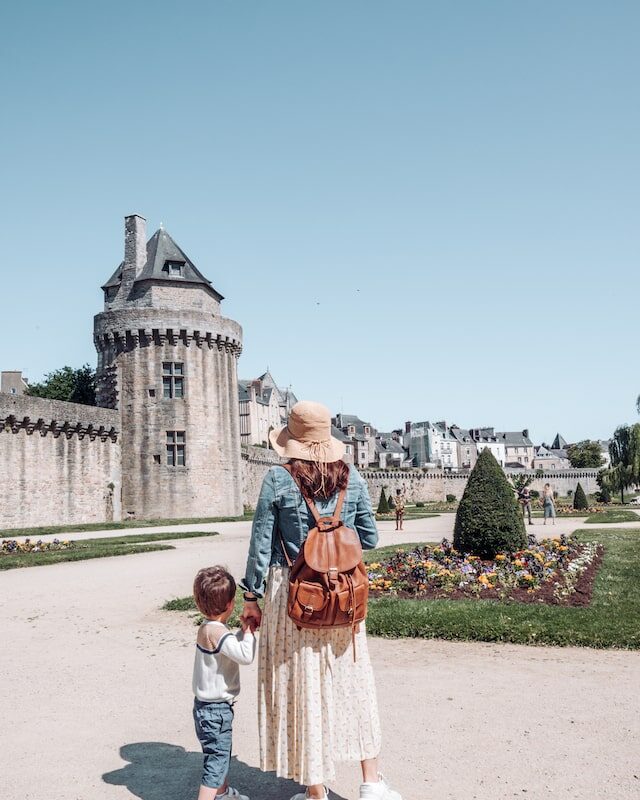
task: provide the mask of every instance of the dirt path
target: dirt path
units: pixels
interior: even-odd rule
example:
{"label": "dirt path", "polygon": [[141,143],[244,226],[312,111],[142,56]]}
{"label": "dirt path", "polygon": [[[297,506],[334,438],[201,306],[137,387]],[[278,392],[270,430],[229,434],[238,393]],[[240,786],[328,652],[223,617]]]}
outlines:
{"label": "dirt path", "polygon": [[[3,636],[0,652],[0,733],[3,754],[0,787],[1,800],[110,800],[137,797],[147,800],[192,800],[198,780],[200,759],[192,729],[190,683],[194,630],[186,616],[158,610],[166,598],[187,594],[197,568],[207,563],[224,562],[240,576],[249,532],[248,522],[214,525],[223,535],[212,539],[175,541],[176,550],[0,573],[0,624]],[[384,727],[383,769],[408,800],[491,798],[632,798],[640,795],[640,653],[465,643],[371,640]],[[295,787],[258,771],[254,708],[255,667],[244,669],[243,693],[236,712],[233,776],[254,800],[287,800]],[[334,788],[338,798],[357,798],[356,767],[344,765]],[[402,541],[424,538],[424,520],[409,523]],[[397,540],[384,523],[383,543]]]}

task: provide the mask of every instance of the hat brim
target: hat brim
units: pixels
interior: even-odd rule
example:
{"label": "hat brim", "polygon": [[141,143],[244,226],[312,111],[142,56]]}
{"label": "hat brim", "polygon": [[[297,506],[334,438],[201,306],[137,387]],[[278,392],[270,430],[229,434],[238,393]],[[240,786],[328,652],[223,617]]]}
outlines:
{"label": "hat brim", "polygon": [[[317,461],[318,450],[294,438],[286,426],[279,429],[272,430],[269,435],[270,442],[275,452],[282,457],[313,461]],[[323,463],[330,463],[338,461],[343,457],[346,451],[345,443],[332,436],[322,444],[321,451]]]}

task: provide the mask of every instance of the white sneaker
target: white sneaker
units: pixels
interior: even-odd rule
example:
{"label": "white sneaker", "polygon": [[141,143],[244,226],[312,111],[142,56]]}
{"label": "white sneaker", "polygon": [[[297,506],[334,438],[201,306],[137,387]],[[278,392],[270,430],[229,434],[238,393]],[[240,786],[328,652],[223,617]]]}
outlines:
{"label": "white sneaker", "polygon": [[359,796],[360,800],[402,800],[401,795],[396,791],[390,788],[383,777],[379,772],[377,783],[361,783]]}
{"label": "white sneaker", "polygon": [[249,797],[241,794],[238,790],[230,786],[229,786],[225,793],[216,795],[217,798],[234,798],[237,800],[249,800]]}
{"label": "white sneaker", "polygon": [[[309,800],[307,793],[306,792],[298,793],[291,798],[291,800]],[[324,800],[329,800],[329,796],[326,788],[325,786],[325,791]]]}

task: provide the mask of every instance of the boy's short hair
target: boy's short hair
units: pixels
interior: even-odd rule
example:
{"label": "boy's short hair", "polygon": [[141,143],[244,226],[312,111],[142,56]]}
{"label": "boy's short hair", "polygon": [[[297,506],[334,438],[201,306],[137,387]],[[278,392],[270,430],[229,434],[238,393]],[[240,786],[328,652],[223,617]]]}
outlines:
{"label": "boy's short hair", "polygon": [[193,591],[195,602],[200,612],[208,618],[220,615],[225,611],[236,592],[236,583],[233,577],[224,567],[218,565],[201,569],[195,577]]}

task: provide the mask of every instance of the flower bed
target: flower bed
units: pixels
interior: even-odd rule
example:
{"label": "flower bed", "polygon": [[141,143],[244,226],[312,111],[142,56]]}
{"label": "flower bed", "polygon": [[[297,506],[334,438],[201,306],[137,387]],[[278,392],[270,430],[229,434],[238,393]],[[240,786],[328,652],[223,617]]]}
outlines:
{"label": "flower bed", "polygon": [[28,553],[47,552],[71,549],[74,547],[74,542],[66,540],[62,541],[56,538],[50,542],[44,542],[40,539],[34,542],[29,538],[21,542],[15,539],[2,539],[0,547],[0,553],[3,555],[14,555],[22,553]]}
{"label": "flower bed", "polygon": [[460,598],[494,599],[569,605],[587,605],[590,600],[593,581],[602,558],[603,548],[596,543],[580,543],[576,536],[551,538],[511,554],[503,552],[490,561],[457,552],[445,538],[439,546],[420,546],[410,550],[401,549],[385,560],[368,564],[370,588],[373,597],[390,596],[415,599]]}

